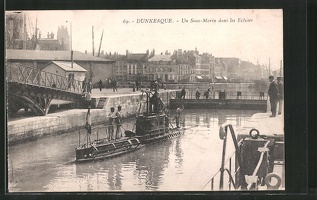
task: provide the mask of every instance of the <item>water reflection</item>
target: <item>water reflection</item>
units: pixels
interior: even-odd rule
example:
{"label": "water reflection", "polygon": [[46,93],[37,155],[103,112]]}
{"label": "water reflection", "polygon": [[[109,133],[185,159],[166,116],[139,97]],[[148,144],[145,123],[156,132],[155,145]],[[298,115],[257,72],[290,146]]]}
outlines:
{"label": "water reflection", "polygon": [[170,148],[173,142],[170,140],[161,144],[157,144],[154,146],[150,146],[146,147],[143,151],[135,153],[138,155],[138,159],[136,163],[136,170],[138,173],[138,178],[141,183],[145,183],[145,190],[157,190],[162,182],[162,175],[164,174],[164,170],[169,163],[169,160]]}
{"label": "water reflection", "polygon": [[217,122],[217,127],[224,123],[228,122],[235,126],[240,126],[251,117],[249,116],[252,115],[257,112],[255,111],[243,111],[239,110],[235,111],[229,110],[198,110],[196,108],[195,112],[190,112],[190,110],[186,110],[184,113],[184,118],[188,126],[196,126],[196,127],[200,126],[209,128],[211,127],[215,127]]}
{"label": "water reflection", "polygon": [[[218,136],[219,125],[226,122],[230,123],[235,127],[241,127],[255,111],[209,110],[184,110],[182,116],[182,122],[187,128],[185,134],[177,138],[160,143],[145,147],[134,152],[113,159],[89,163],[78,164],[68,163],[74,159],[74,150],[78,143],[78,134],[74,132],[45,138],[37,141],[9,148],[9,166],[8,170],[9,186],[9,191],[36,191],[40,192],[47,191],[100,191],[104,192],[109,191],[187,191],[200,190],[205,183],[219,168],[221,157],[222,142]],[[129,121],[124,125],[127,128],[133,128],[133,122]]]}
{"label": "water reflection", "polygon": [[177,169],[176,173],[182,173],[183,156],[183,153],[181,144],[181,140],[177,139],[175,143],[176,143],[175,148],[175,154],[176,158],[175,161],[177,165],[176,164],[176,169]]}

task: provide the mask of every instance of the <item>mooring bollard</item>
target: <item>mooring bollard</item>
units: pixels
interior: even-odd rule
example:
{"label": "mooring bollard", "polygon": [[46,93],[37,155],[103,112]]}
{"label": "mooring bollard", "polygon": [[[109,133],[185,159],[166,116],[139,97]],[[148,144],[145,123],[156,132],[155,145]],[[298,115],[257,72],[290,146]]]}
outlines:
{"label": "mooring bollard", "polygon": [[241,91],[238,91],[237,94],[237,98],[238,100],[241,96]]}
{"label": "mooring bollard", "polygon": [[260,100],[264,100],[264,92],[260,92]]}
{"label": "mooring bollard", "polygon": [[220,90],[219,95],[219,99],[221,100],[225,100],[226,98],[226,93],[225,92],[221,92]]}

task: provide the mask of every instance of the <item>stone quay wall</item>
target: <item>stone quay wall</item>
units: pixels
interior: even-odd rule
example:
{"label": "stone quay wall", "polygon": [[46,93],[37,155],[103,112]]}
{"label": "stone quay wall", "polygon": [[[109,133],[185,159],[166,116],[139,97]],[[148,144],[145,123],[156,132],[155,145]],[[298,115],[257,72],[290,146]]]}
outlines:
{"label": "stone quay wall", "polygon": [[[73,109],[71,110],[48,114],[45,116],[26,118],[8,122],[7,125],[7,140],[9,145],[20,143],[27,141],[34,140],[41,137],[54,134],[59,134],[83,128],[86,121],[87,109]],[[111,107],[115,107],[115,113],[119,104],[122,108],[122,114],[124,119],[136,116],[137,114],[145,111],[146,99],[146,95],[138,94],[124,94],[113,96],[109,96],[94,98],[91,100],[97,105],[101,98],[102,99],[106,100],[101,109],[91,109],[91,119],[92,125],[97,125],[104,124],[109,113]],[[165,105],[169,104],[169,99],[176,97],[176,91],[166,90],[160,90],[159,92],[162,100]]]}

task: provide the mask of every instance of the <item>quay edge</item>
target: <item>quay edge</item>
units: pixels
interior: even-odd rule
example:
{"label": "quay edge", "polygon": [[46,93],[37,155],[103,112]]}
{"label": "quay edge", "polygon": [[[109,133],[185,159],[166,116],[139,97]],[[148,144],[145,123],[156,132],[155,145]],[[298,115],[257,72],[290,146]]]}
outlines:
{"label": "quay edge", "polygon": [[[51,135],[64,133],[70,131],[74,131],[83,127],[86,121],[86,117],[87,109],[72,109],[70,110],[48,114],[45,116],[39,116],[8,121],[7,126],[7,139],[8,145],[14,145],[23,143],[29,141],[35,140],[39,138]],[[92,102],[95,109],[91,109],[91,117],[92,125],[97,125],[104,124],[111,107],[115,107],[122,106],[122,111],[123,119],[134,117],[138,113],[141,101],[145,101],[145,96],[140,92],[136,93],[133,93],[113,95],[105,95],[92,97]],[[176,95],[176,90],[159,90],[160,96],[164,104],[169,104],[169,99]],[[104,99],[103,105],[100,104],[100,99]],[[99,108],[97,108],[99,103]]]}

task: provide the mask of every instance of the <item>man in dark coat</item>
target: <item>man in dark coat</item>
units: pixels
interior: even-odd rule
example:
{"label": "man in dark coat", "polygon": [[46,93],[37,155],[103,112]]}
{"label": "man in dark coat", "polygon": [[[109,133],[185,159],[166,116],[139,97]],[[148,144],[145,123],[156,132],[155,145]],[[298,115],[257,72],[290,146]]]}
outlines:
{"label": "man in dark coat", "polygon": [[199,99],[200,98],[200,94],[199,87],[197,87],[196,92],[196,99]]}
{"label": "man in dark coat", "polygon": [[91,93],[92,91],[93,86],[92,85],[91,79],[90,78],[87,84],[87,89],[88,93]]}
{"label": "man in dark coat", "polygon": [[274,76],[270,75],[272,76],[269,76],[270,86],[269,84],[268,94],[270,98],[270,102],[272,115],[269,117],[276,117],[276,112],[277,108],[278,98],[279,94],[277,85],[274,79]]}
{"label": "man in dark coat", "polygon": [[183,89],[181,91],[181,99],[185,99],[186,91],[185,92],[185,87],[183,87]]}
{"label": "man in dark coat", "polygon": [[117,91],[117,82],[115,78],[112,80],[113,90],[113,92]]}
{"label": "man in dark coat", "polygon": [[100,91],[102,91],[103,83],[101,79],[100,80],[98,83]]}

